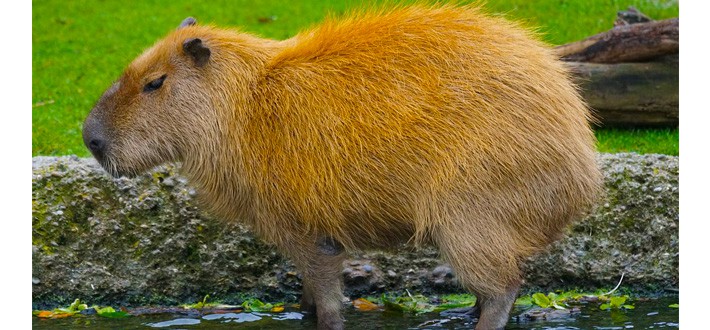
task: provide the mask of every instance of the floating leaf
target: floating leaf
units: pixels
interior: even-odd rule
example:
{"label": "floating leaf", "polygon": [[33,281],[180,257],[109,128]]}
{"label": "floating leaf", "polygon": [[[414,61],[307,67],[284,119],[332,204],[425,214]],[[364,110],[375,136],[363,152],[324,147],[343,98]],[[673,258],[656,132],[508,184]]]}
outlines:
{"label": "floating leaf", "polygon": [[69,310],[72,311],[80,311],[88,308],[89,307],[85,304],[81,304],[80,300],[78,299],[77,299],[69,306]]}
{"label": "floating leaf", "polygon": [[35,315],[41,318],[50,318],[52,316],[53,312],[44,310],[42,311],[37,311],[39,312]]}
{"label": "floating leaf", "polygon": [[382,298],[383,305],[385,306],[385,310],[392,311],[411,313],[415,314],[431,312],[435,310],[435,306],[429,303],[427,298],[421,295],[414,296],[410,295],[405,297],[399,297],[393,300],[383,295]]}
{"label": "floating leaf", "polygon": [[618,297],[611,297],[610,299],[610,303],[612,307],[620,308],[618,307],[620,307],[626,302],[627,298],[626,296],[620,296]]}
{"label": "floating leaf", "polygon": [[358,298],[352,302],[353,306],[357,309],[363,311],[370,311],[379,309],[379,306],[363,298]]}
{"label": "floating leaf", "polygon": [[563,310],[567,309],[566,307],[559,304],[558,303],[557,301],[553,300],[551,303],[551,307],[552,307],[559,310]]}
{"label": "floating leaf", "polygon": [[71,316],[89,308],[86,303],[82,303],[79,299],[75,299],[74,302],[67,307],[57,308],[51,311],[33,311],[33,315],[43,318],[63,318]]}
{"label": "floating leaf", "polygon": [[245,312],[268,312],[276,306],[282,306],[284,303],[278,303],[274,305],[270,303],[265,303],[257,299],[253,298],[247,300],[243,302],[241,306],[243,307]]}
{"label": "floating leaf", "polygon": [[443,303],[435,307],[433,311],[435,312],[439,312],[450,309],[457,308],[462,308],[474,306],[477,300],[476,296],[469,294],[453,294],[449,295],[445,295],[440,297],[440,299]]}
{"label": "floating leaf", "polygon": [[53,318],[51,319],[60,318],[65,318],[71,316],[77,312],[65,312],[57,310],[53,311],[48,311],[44,310],[42,311],[34,311],[33,314],[41,318]]}
{"label": "floating leaf", "polygon": [[531,296],[524,296],[517,298],[514,304],[517,306],[531,306],[534,304],[533,300]]}
{"label": "floating leaf", "polygon": [[106,306],[108,307],[101,308],[95,307],[96,310],[99,315],[110,313],[115,313],[116,311],[115,309],[110,306]]}
{"label": "floating leaf", "polygon": [[205,297],[204,297],[202,302],[201,303],[197,303],[199,304],[199,309],[204,308],[207,303],[207,299],[209,298],[209,295],[205,295]]}
{"label": "floating leaf", "polygon": [[679,304],[677,303],[673,304],[671,304],[667,307],[674,308],[679,308]]}
{"label": "floating leaf", "polygon": [[532,299],[535,304],[543,308],[547,308],[551,306],[551,301],[547,296],[542,293],[539,293],[539,292],[532,295]]}
{"label": "floating leaf", "polygon": [[606,310],[611,309],[611,310],[628,309],[634,309],[635,307],[634,306],[630,304],[626,304],[627,299],[628,301],[628,296],[616,296],[614,297],[606,297],[604,298],[608,298],[608,303],[603,303],[605,304],[600,305],[600,309]]}
{"label": "floating leaf", "polygon": [[131,315],[123,311],[117,311],[113,308],[109,306],[102,308],[97,307],[99,306],[93,306],[99,316],[109,318],[123,318],[128,317]]}
{"label": "floating leaf", "polygon": [[242,309],[242,306],[238,305],[233,305],[214,303],[209,303],[208,306],[215,309]]}
{"label": "floating leaf", "polygon": [[98,314],[99,316],[109,318],[125,318],[130,316],[131,315],[127,313],[122,311],[115,311],[117,312],[112,312],[108,313]]}
{"label": "floating leaf", "polygon": [[404,313],[406,311],[405,310],[401,305],[394,302],[390,300],[383,295],[382,300],[384,306],[386,311],[391,311]]}
{"label": "floating leaf", "polygon": [[76,305],[73,305],[73,307],[75,307],[77,311],[82,311],[88,308],[88,305],[84,303],[79,303],[79,302],[78,298],[76,301]]}
{"label": "floating leaf", "polygon": [[209,297],[209,295],[205,295],[203,298],[203,300],[194,304],[192,304],[182,305],[183,308],[188,309],[202,309],[206,307],[208,305],[207,300]]}
{"label": "floating leaf", "polygon": [[444,311],[449,309],[460,308],[471,307],[475,305],[475,302],[461,302],[457,303],[450,303],[442,304],[438,306],[435,307],[433,311],[435,312],[439,312]]}
{"label": "floating leaf", "polygon": [[271,308],[270,312],[279,313],[284,311],[284,306],[275,306]]}
{"label": "floating leaf", "polygon": [[477,299],[475,295],[469,294],[449,294],[445,295],[441,295],[440,300],[447,302],[474,302],[475,304],[476,299]]}

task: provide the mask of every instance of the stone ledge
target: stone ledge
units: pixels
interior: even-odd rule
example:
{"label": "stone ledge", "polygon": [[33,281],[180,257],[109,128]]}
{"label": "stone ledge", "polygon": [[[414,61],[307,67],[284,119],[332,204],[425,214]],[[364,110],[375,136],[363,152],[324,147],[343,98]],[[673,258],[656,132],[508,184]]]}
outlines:
{"label": "stone ledge", "polygon": [[[290,263],[239,225],[220,222],[200,212],[193,201],[194,192],[176,172],[175,166],[164,166],[134,179],[109,178],[93,159],[67,157],[33,157],[32,263],[33,283],[33,308],[67,303],[77,298],[96,304],[135,306],[141,305],[193,303],[208,294],[214,299],[236,303],[247,297],[256,297],[270,301],[296,301],[300,294],[300,279]],[[566,237],[526,263],[526,287],[542,289],[613,287],[623,272],[625,287],[655,292],[678,287],[678,158],[664,155],[600,154],[598,160],[604,174],[606,195],[588,216],[571,227]],[[439,260],[435,249],[405,249],[395,254],[384,252],[368,252],[353,256],[345,265],[346,294],[353,297],[406,290],[427,294],[460,291],[451,270]]]}

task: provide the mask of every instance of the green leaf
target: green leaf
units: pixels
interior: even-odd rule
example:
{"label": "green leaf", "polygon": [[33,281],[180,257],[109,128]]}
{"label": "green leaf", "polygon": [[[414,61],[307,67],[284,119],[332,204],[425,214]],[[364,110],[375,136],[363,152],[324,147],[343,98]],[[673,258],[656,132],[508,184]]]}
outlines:
{"label": "green leaf", "polygon": [[610,302],[611,306],[617,308],[621,307],[625,302],[626,302],[627,298],[626,296],[621,296],[617,297],[611,297]]}
{"label": "green leaf", "polygon": [[392,301],[383,294],[382,299],[383,304],[385,308],[385,311],[391,311],[403,313],[405,312],[405,310],[401,305],[396,303]]}
{"label": "green leaf", "polygon": [[439,312],[450,309],[457,308],[470,307],[474,305],[476,303],[472,302],[459,302],[457,303],[450,303],[442,304],[438,306],[433,309],[434,312]]}
{"label": "green leaf", "polygon": [[560,301],[577,300],[581,299],[584,295],[576,290],[574,290],[569,291],[560,293],[557,299]]}
{"label": "green leaf", "polygon": [[266,312],[270,311],[273,307],[274,306],[270,303],[265,303],[261,301],[258,299],[253,298],[247,300],[242,303],[242,306],[246,312]]}
{"label": "green leaf", "polygon": [[533,302],[539,306],[543,308],[547,308],[550,307],[551,303],[550,299],[545,295],[542,293],[540,293],[539,292],[532,295]]}
{"label": "green leaf", "polygon": [[517,299],[514,304],[517,306],[531,306],[534,304],[531,296],[524,296]]}
{"label": "green leaf", "polygon": [[635,306],[627,304],[626,304],[622,306],[625,309],[634,309],[635,307]]}
{"label": "green leaf", "polygon": [[437,307],[429,303],[428,298],[422,295],[411,296],[413,295],[399,297],[394,300],[383,295],[381,299],[386,311],[394,311],[402,313],[408,313],[417,314],[431,312],[437,310]]}
{"label": "green leaf", "polygon": [[557,301],[552,301],[552,302],[551,306],[555,308],[556,309],[560,310],[564,310],[567,309],[566,307],[559,304],[558,303]]}
{"label": "green leaf", "polygon": [[416,314],[424,313],[428,313],[433,311],[437,308],[435,306],[426,302],[418,301],[413,305],[413,307],[412,312]]}
{"label": "green leaf", "polygon": [[605,304],[600,305],[600,309],[605,310],[606,310],[610,309],[611,305],[607,303],[603,303]]}
{"label": "green leaf", "polygon": [[71,311],[80,311],[85,309],[89,307],[85,304],[82,304],[79,299],[77,299],[69,306],[68,310]]}
{"label": "green leaf", "polygon": [[677,303],[673,304],[671,304],[667,307],[674,308],[679,308],[679,304]]}
{"label": "green leaf", "polygon": [[443,303],[470,303],[475,304],[475,303],[477,299],[475,295],[467,294],[451,294],[447,295],[442,295],[440,298]]}
{"label": "green leaf", "polygon": [[125,318],[130,316],[131,315],[127,313],[122,311],[118,311],[116,312],[99,314],[99,316],[107,318]]}
{"label": "green leaf", "polygon": [[202,309],[209,306],[215,306],[219,304],[215,303],[208,303],[207,301],[209,297],[209,295],[204,295],[203,300],[194,304],[192,304],[182,305],[183,308],[188,309]]}
{"label": "green leaf", "polygon": [[101,308],[95,307],[96,310],[98,315],[109,313],[115,313],[116,311],[112,307],[108,306],[107,307]]}
{"label": "green leaf", "polygon": [[102,317],[111,318],[123,318],[128,317],[131,315],[127,313],[122,311],[117,311],[113,308],[109,306],[102,308],[98,308],[98,306],[97,306],[92,307],[96,310],[98,315]]}
{"label": "green leaf", "polygon": [[56,308],[52,311],[55,313],[62,313],[73,314],[78,313],[78,311],[72,310],[69,308]]}

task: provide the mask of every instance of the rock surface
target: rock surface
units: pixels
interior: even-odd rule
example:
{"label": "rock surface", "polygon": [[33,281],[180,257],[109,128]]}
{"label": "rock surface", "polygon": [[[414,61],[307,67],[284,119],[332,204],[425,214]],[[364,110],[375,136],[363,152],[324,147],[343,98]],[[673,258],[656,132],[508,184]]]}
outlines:
{"label": "rock surface", "polygon": [[[133,179],[109,177],[94,160],[69,157],[33,157],[32,264],[33,308],[48,307],[69,303],[77,298],[92,304],[132,306],[156,304],[174,305],[199,301],[208,293],[212,299],[238,304],[246,297],[255,297],[269,301],[296,301],[300,294],[300,276],[289,262],[280,256],[274,249],[255,238],[242,226],[219,221],[199,211],[194,201],[195,193],[172,165],[159,167],[152,172]],[[624,287],[652,292],[678,287],[678,158],[664,155],[600,154],[598,160],[605,177],[606,193],[589,215],[571,226],[566,237],[526,262],[526,289],[612,288],[624,272]],[[355,255],[343,265],[346,294],[354,297],[407,290],[425,294],[461,291],[450,268],[439,260],[436,249],[403,247],[395,253],[376,251]]]}

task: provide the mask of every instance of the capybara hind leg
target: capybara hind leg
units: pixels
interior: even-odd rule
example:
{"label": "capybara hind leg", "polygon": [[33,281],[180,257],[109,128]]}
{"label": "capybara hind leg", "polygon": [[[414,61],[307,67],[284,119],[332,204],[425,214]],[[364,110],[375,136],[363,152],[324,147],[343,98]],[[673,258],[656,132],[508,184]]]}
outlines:
{"label": "capybara hind leg", "polygon": [[344,323],[341,312],[343,298],[342,289],[342,264],[345,258],[344,249],[340,243],[330,238],[319,238],[316,244],[311,246],[297,245],[292,248],[291,254],[298,268],[303,272],[303,286],[302,309],[314,310],[317,317],[318,329],[343,329]]}
{"label": "capybara hind leg", "polygon": [[[497,225],[496,221],[489,221],[483,216],[477,216],[473,218],[451,217],[447,226],[441,226],[434,232],[436,241],[443,258],[450,263],[460,284],[466,289],[476,294],[478,301],[477,306],[480,312],[479,322],[475,328],[479,330],[503,328],[507,322],[509,313],[516,296],[521,280],[514,238],[504,227]],[[451,214],[465,214],[462,210]]]}
{"label": "capybara hind leg", "polygon": [[504,329],[510,317],[509,314],[515,301],[519,287],[519,284],[512,286],[505,292],[501,294],[488,296],[480,295],[478,297],[477,305],[480,309],[480,315],[479,320],[475,328],[477,330],[485,330]]}

